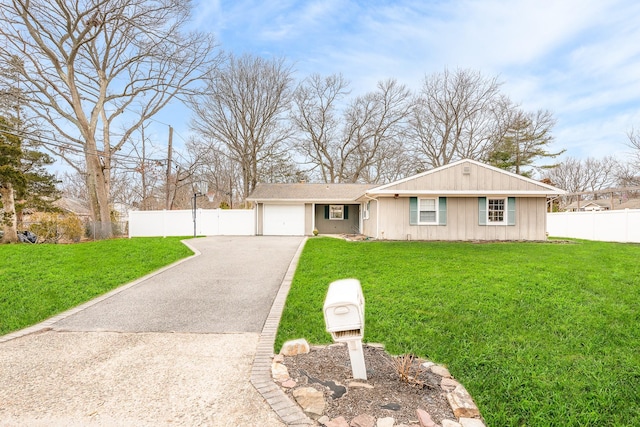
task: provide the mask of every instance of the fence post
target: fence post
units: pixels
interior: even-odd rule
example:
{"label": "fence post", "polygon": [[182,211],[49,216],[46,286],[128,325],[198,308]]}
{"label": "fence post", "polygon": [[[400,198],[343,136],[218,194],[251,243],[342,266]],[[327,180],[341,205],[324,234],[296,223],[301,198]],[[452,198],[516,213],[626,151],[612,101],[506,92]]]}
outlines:
{"label": "fence post", "polygon": [[162,233],[163,237],[167,238],[166,228],[166,224],[167,210],[165,209],[163,209],[162,220]]}

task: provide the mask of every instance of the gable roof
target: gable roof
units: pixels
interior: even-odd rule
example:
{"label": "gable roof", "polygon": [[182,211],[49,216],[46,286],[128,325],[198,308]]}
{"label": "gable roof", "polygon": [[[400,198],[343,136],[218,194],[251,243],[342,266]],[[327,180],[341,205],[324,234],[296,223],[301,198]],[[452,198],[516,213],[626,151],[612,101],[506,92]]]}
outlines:
{"label": "gable roof", "polygon": [[53,202],[53,205],[61,209],[66,212],[72,213],[79,216],[90,216],[90,210],[84,201],[77,199],[66,197],[61,197],[61,198]]}
{"label": "gable roof", "polygon": [[247,199],[249,201],[261,202],[267,200],[271,202],[277,201],[284,202],[353,202],[361,196],[368,190],[376,186],[376,184],[312,184],[306,183],[284,184],[280,184],[258,183],[255,189]]}
{"label": "gable roof", "polygon": [[[605,208],[610,208],[612,204],[611,199],[599,199],[597,200],[581,200],[579,204],[579,208],[585,208],[591,206],[595,206]],[[564,209],[574,209],[578,208],[578,202],[576,201],[567,205]]]}
{"label": "gable roof", "polygon": [[491,195],[530,196],[536,197],[565,194],[565,191],[550,185],[470,159],[465,159],[387,184],[373,188],[367,191],[367,195],[375,196],[394,195],[435,195],[468,196]]}

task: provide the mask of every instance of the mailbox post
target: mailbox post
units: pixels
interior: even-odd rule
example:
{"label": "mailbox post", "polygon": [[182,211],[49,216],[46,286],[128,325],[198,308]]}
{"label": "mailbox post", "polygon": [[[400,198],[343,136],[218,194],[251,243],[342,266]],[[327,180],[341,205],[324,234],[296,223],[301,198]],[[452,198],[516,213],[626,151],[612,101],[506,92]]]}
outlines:
{"label": "mailbox post", "polygon": [[362,343],[364,332],[364,299],[359,281],[355,279],[343,279],[331,283],[329,287],[323,308],[326,330],[331,333],[334,342],[347,342],[353,375],[354,379],[367,379]]}

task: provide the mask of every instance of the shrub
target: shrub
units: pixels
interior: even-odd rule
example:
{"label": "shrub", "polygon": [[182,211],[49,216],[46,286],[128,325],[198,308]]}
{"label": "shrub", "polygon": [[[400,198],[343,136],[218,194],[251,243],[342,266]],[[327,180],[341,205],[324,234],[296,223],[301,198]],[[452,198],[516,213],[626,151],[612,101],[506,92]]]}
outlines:
{"label": "shrub", "polygon": [[82,222],[79,217],[73,214],[69,214],[60,219],[59,226],[62,230],[62,237],[76,243],[80,241],[83,235],[84,229]]}
{"label": "shrub", "polygon": [[36,213],[30,216],[30,223],[28,229],[38,237],[38,243],[57,243],[60,237],[58,227],[58,218],[59,214],[53,213]]}
{"label": "shrub", "polygon": [[81,221],[75,214],[43,213],[36,213],[31,216],[29,230],[38,236],[38,242],[43,243],[57,243],[61,240],[79,242],[83,234],[83,226]]}

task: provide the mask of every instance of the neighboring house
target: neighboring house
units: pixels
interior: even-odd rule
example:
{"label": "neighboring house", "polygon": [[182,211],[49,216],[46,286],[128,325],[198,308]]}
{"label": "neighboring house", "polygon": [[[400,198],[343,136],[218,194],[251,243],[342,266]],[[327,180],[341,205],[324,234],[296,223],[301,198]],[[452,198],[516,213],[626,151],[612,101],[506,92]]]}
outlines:
{"label": "neighboring house", "polygon": [[607,199],[601,199],[597,200],[584,200],[573,202],[565,207],[565,211],[571,212],[586,211],[595,211],[610,210],[612,204],[611,200]]}
{"label": "neighboring house", "polygon": [[629,199],[625,201],[620,201],[620,203],[614,205],[614,209],[618,210],[627,209],[640,209],[640,199]]}
{"label": "neighboring house", "polygon": [[640,209],[640,199],[628,199],[626,200],[618,198],[614,198],[613,200],[609,199],[589,200],[581,200],[578,207],[578,202],[573,202],[565,207],[565,211],[572,212],[597,211],[611,210]]}
{"label": "neighboring house", "polygon": [[472,160],[462,160],[438,168],[384,185],[332,184],[259,184],[248,200],[255,202],[257,234],[308,235],[316,228],[320,234],[332,234],[336,233],[361,234],[378,239],[403,240],[546,240],[546,216],[547,198],[566,193],[558,188]]}
{"label": "neighboring house", "polygon": [[59,208],[65,212],[74,214],[82,220],[88,220],[90,217],[90,210],[86,203],[78,199],[71,198],[67,197],[62,197],[57,200],[53,202],[53,205]]}

